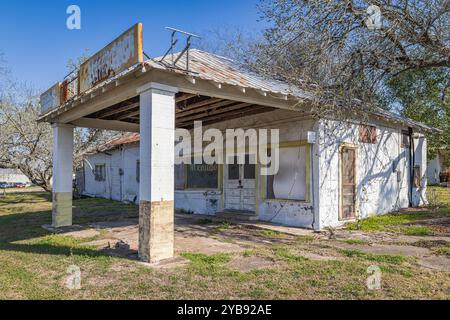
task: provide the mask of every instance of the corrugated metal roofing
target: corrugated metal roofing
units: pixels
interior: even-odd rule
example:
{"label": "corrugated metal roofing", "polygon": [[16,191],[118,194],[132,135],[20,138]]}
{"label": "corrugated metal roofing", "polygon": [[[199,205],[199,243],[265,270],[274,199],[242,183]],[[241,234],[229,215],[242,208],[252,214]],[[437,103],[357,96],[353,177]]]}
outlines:
{"label": "corrugated metal roofing", "polygon": [[[162,57],[145,61],[144,64],[147,68],[153,68],[191,76],[191,77],[214,82],[218,84],[225,84],[247,89],[249,88],[265,92],[269,95],[271,94],[281,94],[303,99],[312,99],[313,95],[299,88],[290,85],[281,81],[267,79],[249,70],[233,60],[213,54],[196,49],[189,50],[189,72],[186,71],[186,59],[184,55],[173,68],[171,64],[173,56],[169,55],[161,62]],[[392,112],[377,108],[377,111],[370,111],[375,115],[400,122],[405,125],[432,131],[437,131],[435,129]],[[80,96],[87,96],[92,92],[110,83],[138,70],[142,69],[143,65],[139,64],[132,67],[94,87],[85,92]],[[57,112],[60,108],[56,108],[39,118],[43,118],[53,113]],[[174,54],[175,58],[179,53]],[[72,97],[75,99],[80,97]]]}
{"label": "corrugated metal roofing", "polygon": [[[266,79],[242,66],[237,62],[227,58],[192,48],[189,52],[189,70],[191,75],[198,78],[219,83],[237,86],[244,88],[250,88],[275,93],[287,95],[291,95],[302,98],[307,98],[312,96],[301,89],[289,85],[281,81]],[[161,62],[162,57],[147,61],[145,62],[152,67],[166,69],[172,67],[172,56],[169,55]],[[186,70],[186,57],[184,56],[176,63],[176,68],[182,70]],[[177,57],[179,53],[175,53],[174,56]]]}
{"label": "corrugated metal roofing", "polygon": [[88,151],[86,154],[93,154],[101,152],[105,152],[116,149],[118,147],[124,145],[132,144],[140,141],[140,134],[136,133],[129,133],[125,134],[115,138],[96,148]]}
{"label": "corrugated metal roofing", "polygon": [[[275,93],[294,96],[299,98],[312,99],[313,95],[301,89],[289,85],[284,82],[264,78],[242,66],[238,63],[230,59],[196,49],[191,49],[189,53],[189,71],[191,71],[193,77],[197,77],[201,79],[226,84],[238,86],[244,88],[250,88]],[[406,125],[434,131],[435,129],[423,124],[389,111],[377,107],[373,114],[404,123]],[[172,57],[169,55],[160,63],[162,57],[144,62],[154,68],[166,69],[171,68]],[[186,58],[182,57],[175,66],[182,72],[186,69]],[[179,53],[173,55],[177,57]]]}

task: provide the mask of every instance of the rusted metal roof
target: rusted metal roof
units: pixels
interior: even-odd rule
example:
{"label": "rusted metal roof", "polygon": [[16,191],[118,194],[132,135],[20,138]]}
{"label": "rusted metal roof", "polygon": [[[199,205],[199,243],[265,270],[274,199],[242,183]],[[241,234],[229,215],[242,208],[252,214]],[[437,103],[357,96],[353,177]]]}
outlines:
{"label": "rusted metal roof", "polygon": [[98,153],[110,151],[124,145],[132,144],[136,143],[140,141],[140,134],[136,133],[128,133],[123,135],[116,137],[102,145],[90,150],[85,153],[86,155],[90,155]]}
{"label": "rusted metal roof", "polygon": [[[280,99],[285,98],[303,99],[308,100],[313,98],[312,94],[281,81],[267,79],[249,70],[233,60],[196,49],[189,50],[189,71],[186,71],[186,61],[185,57],[179,59],[175,66],[172,66],[172,58],[169,54],[162,62],[160,58],[151,59],[135,65],[127,69],[113,77],[84,92],[83,94],[69,97],[68,101],[59,107],[39,116],[39,121],[55,114],[59,114],[61,110],[65,110],[73,107],[72,102],[81,99],[81,97],[89,97],[91,93],[100,89],[115,81],[120,79],[140,70],[158,69],[179,74],[186,77],[187,76],[211,82],[218,86],[223,84],[235,86],[241,89],[251,89],[256,90],[266,95],[275,97]],[[377,108],[372,114],[409,126],[431,131],[440,131],[424,124],[407,118],[392,112]],[[178,52],[173,55],[177,56]]]}
{"label": "rusted metal roof", "polygon": [[[242,88],[249,88],[277,94],[290,95],[300,98],[310,98],[311,95],[301,89],[291,86],[285,82],[267,79],[253,72],[231,59],[213,54],[196,49],[190,49],[189,54],[189,74],[193,77],[221,84],[233,85]],[[157,69],[172,69],[175,71],[186,72],[186,60],[183,56],[176,64],[174,69],[172,65],[172,58],[170,54],[161,62],[161,58],[157,58],[152,60],[146,61],[145,64]],[[176,57],[179,53],[174,54]]]}

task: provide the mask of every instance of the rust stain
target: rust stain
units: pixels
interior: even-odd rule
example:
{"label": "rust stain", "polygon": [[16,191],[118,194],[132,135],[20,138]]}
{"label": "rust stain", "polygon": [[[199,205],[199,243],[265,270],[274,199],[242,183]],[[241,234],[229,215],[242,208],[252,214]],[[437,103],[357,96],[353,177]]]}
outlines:
{"label": "rust stain", "polygon": [[80,66],[78,81],[78,94],[82,93],[89,89],[110,78],[115,76],[121,72],[134,65],[143,62],[142,41],[142,24],[140,22],[125,32],[104,48],[94,55]]}

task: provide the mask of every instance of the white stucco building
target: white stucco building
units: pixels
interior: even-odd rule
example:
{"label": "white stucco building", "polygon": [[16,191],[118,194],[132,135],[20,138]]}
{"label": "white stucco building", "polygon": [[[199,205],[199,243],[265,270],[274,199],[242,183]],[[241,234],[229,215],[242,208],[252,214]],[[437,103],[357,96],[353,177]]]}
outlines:
{"label": "white stucco building", "polygon": [[[331,226],[339,226],[348,221],[391,212],[411,206],[418,206],[426,203],[426,139],[422,134],[414,133],[414,144],[410,143],[408,128],[387,119],[373,119],[368,123],[328,121],[317,121],[300,115],[294,111],[277,110],[262,114],[216,123],[212,126],[223,131],[229,128],[275,128],[280,130],[280,170],[276,176],[262,176],[255,165],[231,165],[203,166],[201,172],[195,170],[195,165],[175,165],[175,208],[187,212],[210,215],[240,212],[263,220],[290,226],[320,229]],[[140,153],[138,134],[129,134],[112,141],[96,152],[86,155],[83,174],[85,195],[122,201],[139,203],[139,175]],[[308,132],[316,132],[316,143],[308,143]],[[211,172],[205,176],[205,167]],[[373,136],[363,134],[369,131]]]}
{"label": "white stucco building", "polygon": [[450,152],[449,148],[445,148],[438,150],[437,154],[435,158],[430,160],[428,164],[427,171],[428,184],[436,185],[445,182],[450,182],[450,176],[447,174],[447,181],[442,181],[442,174],[450,171],[450,166],[446,165],[450,156]]}
{"label": "white stucco building", "polygon": [[11,183],[21,183],[28,184],[31,182],[30,181],[20,170],[16,169],[12,169],[0,168],[0,182]]}

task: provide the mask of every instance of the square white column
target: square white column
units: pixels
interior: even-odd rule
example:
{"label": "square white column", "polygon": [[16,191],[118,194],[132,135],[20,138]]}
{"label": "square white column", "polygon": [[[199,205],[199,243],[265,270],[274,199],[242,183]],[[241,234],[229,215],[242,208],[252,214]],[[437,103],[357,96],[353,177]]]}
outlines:
{"label": "square white column", "polygon": [[139,256],[142,261],[149,262],[155,262],[173,257],[174,251],[174,161],[175,155],[174,151],[175,135],[175,96],[177,88],[167,86],[155,83],[150,83],[138,89],[140,96],[140,185],[139,189],[140,199],[139,232]]}
{"label": "square white column", "polygon": [[52,203],[52,225],[55,227],[63,227],[72,225],[72,190],[73,168],[73,126],[62,124],[53,124],[53,164]]}

